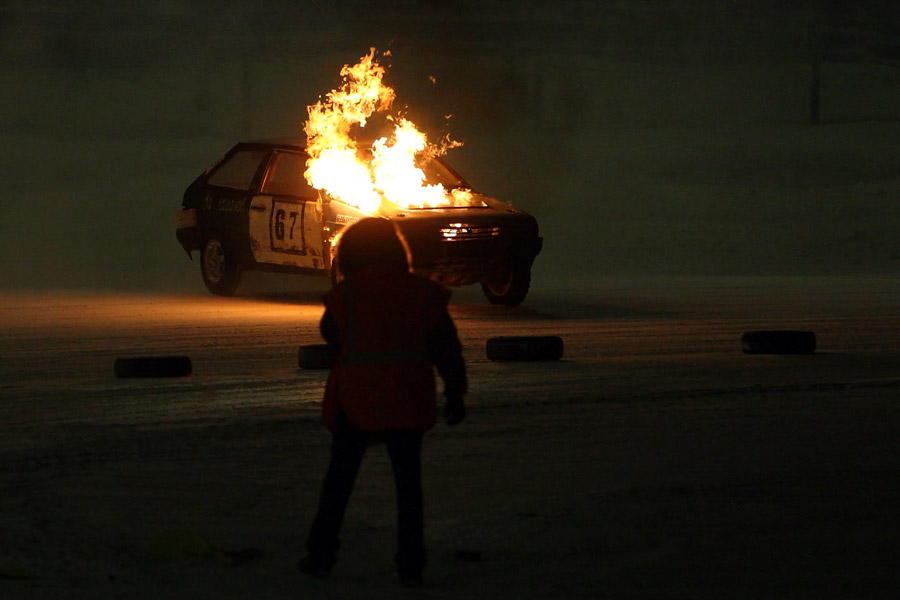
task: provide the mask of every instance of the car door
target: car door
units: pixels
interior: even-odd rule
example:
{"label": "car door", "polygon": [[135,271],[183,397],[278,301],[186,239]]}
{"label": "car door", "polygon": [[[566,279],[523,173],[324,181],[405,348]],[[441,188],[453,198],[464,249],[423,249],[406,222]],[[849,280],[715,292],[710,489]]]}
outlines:
{"label": "car door", "polygon": [[258,194],[252,198],[249,213],[249,224],[251,248],[257,263],[321,270],[325,268],[327,263],[323,257],[321,211],[317,210],[318,194],[306,181],[303,175],[306,168],[307,154],[298,151],[276,150],[271,157]]}

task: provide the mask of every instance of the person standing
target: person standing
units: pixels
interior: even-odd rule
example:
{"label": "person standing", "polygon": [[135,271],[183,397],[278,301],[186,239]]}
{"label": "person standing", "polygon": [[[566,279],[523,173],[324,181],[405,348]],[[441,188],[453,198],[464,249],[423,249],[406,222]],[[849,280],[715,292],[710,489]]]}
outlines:
{"label": "person standing", "polygon": [[434,282],[411,273],[408,247],[392,222],[379,218],[366,218],[344,230],[337,256],[339,268],[344,277],[324,298],[326,309],[319,326],[323,337],[338,357],[327,382],[323,410],[325,423],[332,432],[330,461],[322,485],[317,512],[309,531],[306,547],[308,553],[297,565],[300,572],[321,577],[330,577],[339,545],[339,531],[361,461],[369,444],[384,442],[389,456],[395,481],[398,511],[396,565],[401,583],[420,586],[426,561],[421,463],[423,433],[435,425],[437,414],[435,368],[444,382],[444,418],[449,426],[462,422],[466,414],[463,397],[467,390],[466,372],[456,328],[447,308],[450,292]]}

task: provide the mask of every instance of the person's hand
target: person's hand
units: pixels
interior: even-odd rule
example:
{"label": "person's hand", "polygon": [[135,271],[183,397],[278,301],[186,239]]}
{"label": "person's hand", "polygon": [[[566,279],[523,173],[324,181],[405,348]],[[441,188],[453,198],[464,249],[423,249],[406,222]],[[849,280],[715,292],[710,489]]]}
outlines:
{"label": "person's hand", "polygon": [[462,397],[447,397],[444,407],[443,414],[446,424],[450,426],[456,425],[462,422],[466,416],[466,412]]}

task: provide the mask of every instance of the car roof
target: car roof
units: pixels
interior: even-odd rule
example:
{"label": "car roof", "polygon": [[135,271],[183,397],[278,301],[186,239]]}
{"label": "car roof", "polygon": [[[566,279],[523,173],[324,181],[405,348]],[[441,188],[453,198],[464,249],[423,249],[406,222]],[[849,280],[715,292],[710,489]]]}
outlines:
{"label": "car roof", "polygon": [[284,138],[274,138],[250,140],[241,141],[239,145],[260,145],[276,147],[291,147],[303,150],[306,149],[306,138],[292,138],[286,137]]}
{"label": "car roof", "polygon": [[[284,137],[280,138],[269,138],[240,141],[238,145],[247,146],[251,145],[275,147],[290,147],[302,150],[306,150],[307,144],[305,137]],[[371,148],[376,138],[363,138],[356,140],[358,147],[365,148]]]}

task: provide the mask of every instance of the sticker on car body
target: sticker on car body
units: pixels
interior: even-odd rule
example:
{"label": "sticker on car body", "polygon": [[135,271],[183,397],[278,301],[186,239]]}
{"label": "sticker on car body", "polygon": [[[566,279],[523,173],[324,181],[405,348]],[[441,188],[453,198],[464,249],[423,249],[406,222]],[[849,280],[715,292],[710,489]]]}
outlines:
{"label": "sticker on car body", "polygon": [[250,199],[248,215],[248,241],[255,261],[260,264],[276,265],[280,267],[289,266],[313,270],[321,270],[325,268],[323,249],[323,224],[316,209],[316,200],[276,196],[258,195]]}
{"label": "sticker on car body", "polygon": [[216,210],[223,212],[228,212],[239,213],[244,211],[245,203],[245,198],[218,198],[216,205]]}
{"label": "sticker on car body", "polygon": [[306,202],[294,203],[274,200],[272,212],[270,214],[270,234],[271,246],[273,250],[304,255],[306,254],[306,247],[304,227]]}

